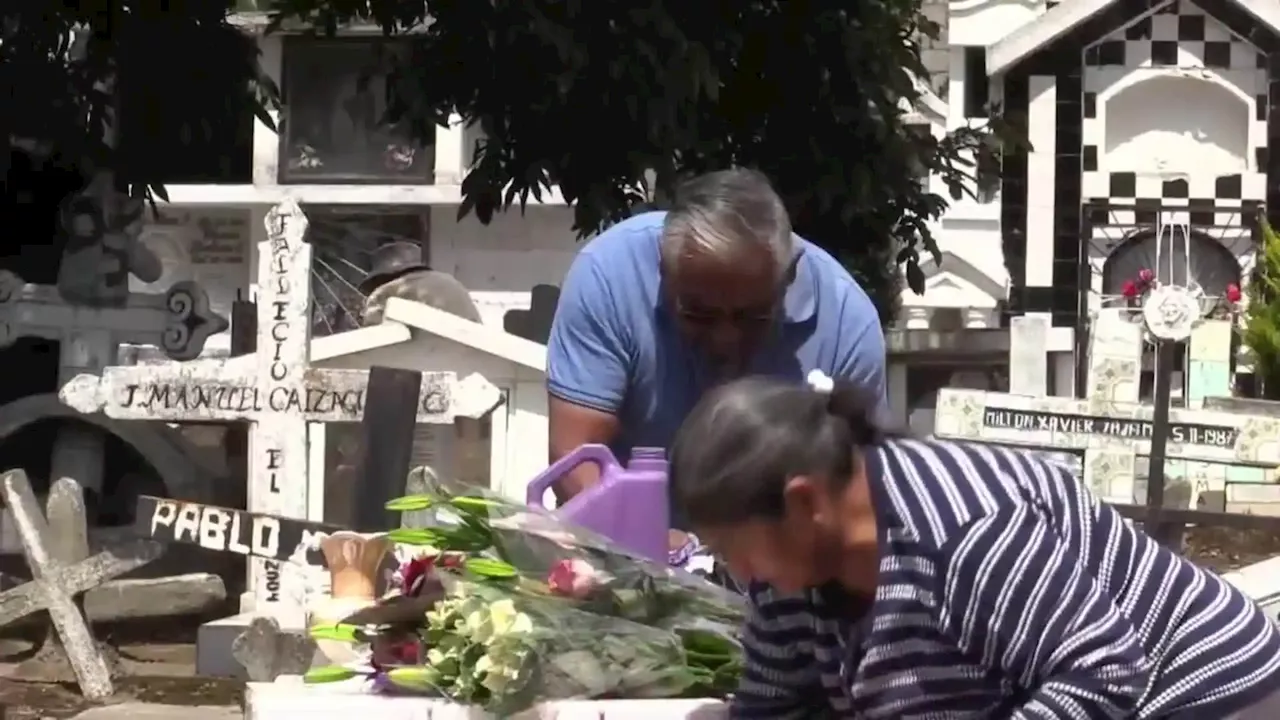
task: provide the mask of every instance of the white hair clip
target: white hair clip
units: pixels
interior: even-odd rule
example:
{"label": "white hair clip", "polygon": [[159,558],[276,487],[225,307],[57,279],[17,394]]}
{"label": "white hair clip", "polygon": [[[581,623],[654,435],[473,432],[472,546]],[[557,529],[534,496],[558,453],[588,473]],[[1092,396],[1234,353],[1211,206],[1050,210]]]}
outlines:
{"label": "white hair clip", "polygon": [[823,394],[831,394],[834,389],[834,380],[821,371],[816,369],[809,372],[806,377],[807,384],[816,392]]}

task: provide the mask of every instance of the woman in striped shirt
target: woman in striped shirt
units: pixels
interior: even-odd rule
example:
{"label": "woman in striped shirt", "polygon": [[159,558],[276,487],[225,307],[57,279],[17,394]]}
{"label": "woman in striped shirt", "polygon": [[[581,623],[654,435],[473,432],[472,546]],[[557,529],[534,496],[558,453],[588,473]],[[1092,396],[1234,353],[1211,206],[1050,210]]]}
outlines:
{"label": "woman in striped shirt", "polygon": [[751,578],[752,615],[745,629],[746,667],[731,717],[745,719],[829,717],[906,720],[1173,718],[1191,720],[1280,719],[1280,632],[1242,592],[1156,543],[1092,495],[1077,478],[1029,454],[1000,447],[886,437],[868,423],[856,389],[835,383],[819,390],[754,377],[723,386],[703,399],[683,425],[672,451],[672,490],[700,538],[720,555],[737,577]]}

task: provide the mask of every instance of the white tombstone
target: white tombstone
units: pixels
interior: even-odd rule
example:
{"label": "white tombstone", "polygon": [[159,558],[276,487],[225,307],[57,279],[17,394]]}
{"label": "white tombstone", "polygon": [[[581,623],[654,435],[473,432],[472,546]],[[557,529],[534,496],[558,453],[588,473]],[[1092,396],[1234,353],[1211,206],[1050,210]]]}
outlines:
{"label": "white tombstone", "polygon": [[[1083,480],[1105,501],[1120,503],[1142,503],[1146,499],[1134,496],[1135,457],[1149,455],[1153,430],[1154,406],[1137,402],[1138,379],[1141,368],[1141,329],[1120,315],[1103,313],[1094,324],[1091,342],[1087,398],[1001,393],[946,388],[939,392],[935,428],[937,436],[1084,454]],[[1280,419],[1263,412],[1170,409],[1167,458],[1270,467],[1280,465]],[[1030,355],[1023,347],[1018,357]]]}
{"label": "white tombstone", "polygon": [[[515,499],[523,499],[526,483],[547,466],[547,402],[545,382],[546,347],[483,323],[476,323],[413,301],[394,297],[388,301],[382,324],[314,340],[312,362],[326,367],[361,369],[376,365],[438,373],[477,372],[500,389],[505,397],[504,407],[490,415],[489,489]],[[417,453],[420,462],[426,463],[432,454],[439,474],[450,476],[453,462],[450,434],[435,426],[420,434]],[[318,452],[313,432],[313,453]]]}

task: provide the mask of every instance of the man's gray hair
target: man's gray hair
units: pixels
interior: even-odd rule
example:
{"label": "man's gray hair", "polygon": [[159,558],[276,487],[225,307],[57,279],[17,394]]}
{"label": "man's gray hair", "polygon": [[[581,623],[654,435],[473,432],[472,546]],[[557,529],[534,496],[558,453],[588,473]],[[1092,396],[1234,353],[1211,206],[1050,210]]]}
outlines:
{"label": "man's gray hair", "polygon": [[795,247],[790,220],[783,202],[762,173],[751,169],[735,168],[705,174],[689,180],[678,189],[675,202],[665,219],[662,237],[661,258],[665,268],[674,269],[684,256],[702,252],[727,260],[750,247],[765,246],[773,256],[780,276],[789,270],[795,253]]}

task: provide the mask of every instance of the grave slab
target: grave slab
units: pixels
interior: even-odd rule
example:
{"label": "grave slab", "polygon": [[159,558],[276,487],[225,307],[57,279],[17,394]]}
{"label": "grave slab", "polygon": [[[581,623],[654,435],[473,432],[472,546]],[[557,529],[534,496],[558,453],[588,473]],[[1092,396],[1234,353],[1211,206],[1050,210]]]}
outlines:
{"label": "grave slab", "polygon": [[[303,684],[300,677],[286,676],[272,683],[249,683],[246,691],[245,720],[291,720],[304,717],[310,720],[349,720],[354,717],[388,720],[489,720],[494,717],[475,708],[419,698],[397,698],[376,696],[363,693],[354,685],[340,684],[321,686]],[[715,699],[567,701],[545,703],[512,718],[519,720],[724,720],[728,717],[727,704]]]}
{"label": "grave slab", "polygon": [[200,615],[216,608],[226,599],[226,589],[221,577],[207,573],[192,573],[159,578],[119,579],[101,587],[92,589],[85,594],[83,604],[86,617],[94,624],[147,617]]}
{"label": "grave slab", "polygon": [[186,706],[132,702],[92,708],[73,716],[72,720],[240,720],[245,717],[241,708],[233,706],[220,706],[210,705]]}

